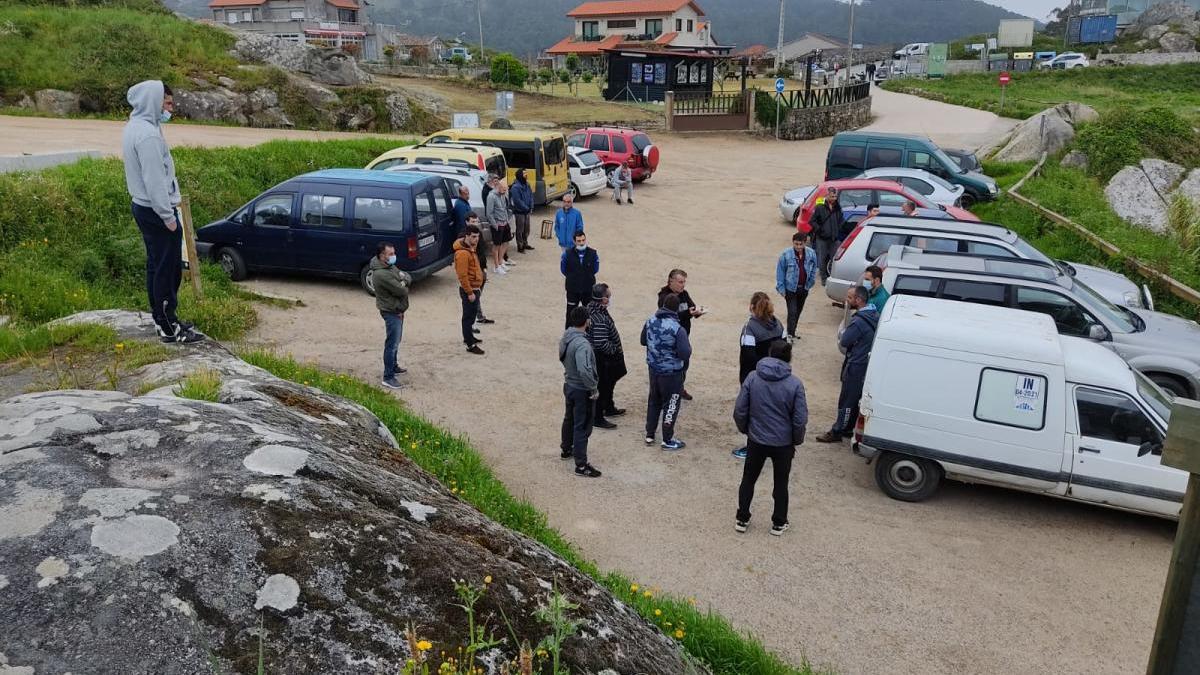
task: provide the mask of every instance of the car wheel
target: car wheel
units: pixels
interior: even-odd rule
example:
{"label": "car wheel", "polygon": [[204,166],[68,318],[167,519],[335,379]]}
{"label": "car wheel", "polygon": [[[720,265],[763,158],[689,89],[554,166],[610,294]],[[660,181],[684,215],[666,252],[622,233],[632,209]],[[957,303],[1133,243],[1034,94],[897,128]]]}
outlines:
{"label": "car wheel", "polygon": [[216,261],[229,277],[232,281],[239,281],[244,280],[247,276],[247,268],[244,260],[240,253],[235,249],[231,247],[224,247],[219,249],[216,255]]}
{"label": "car wheel", "polygon": [[569,185],[567,194],[569,194],[573,199],[578,199],[580,191],[577,185],[573,181]]}
{"label": "car wheel", "polygon": [[875,477],[880,489],[891,498],[903,501],[914,502],[922,501],[933,495],[940,485],[942,477],[942,469],[937,463],[924,459],[885,451],[876,463]]}
{"label": "car wheel", "polygon": [[1172,375],[1160,373],[1148,374],[1148,377],[1161,388],[1176,397],[1188,398],[1192,398],[1192,394],[1189,387],[1180,379]]}
{"label": "car wheel", "polygon": [[375,295],[370,267],[369,263],[362,267],[360,274],[360,284],[365,291],[371,296]]}
{"label": "car wheel", "polygon": [[968,192],[964,192],[960,198],[961,208],[967,209],[971,208],[977,201],[974,195]]}

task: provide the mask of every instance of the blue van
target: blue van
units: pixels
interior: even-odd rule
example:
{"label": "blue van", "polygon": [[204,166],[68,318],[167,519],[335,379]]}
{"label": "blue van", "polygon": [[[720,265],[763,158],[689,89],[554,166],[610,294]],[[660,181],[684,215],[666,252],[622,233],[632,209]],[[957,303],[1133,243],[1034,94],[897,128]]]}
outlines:
{"label": "blue van", "polygon": [[271,188],[230,215],[196,230],[198,256],[218,263],[233,280],[241,280],[254,270],[292,272],[358,280],[368,293],[374,294],[368,267],[379,241],[389,241],[396,246],[397,266],[419,280],[451,264],[455,236],[451,192],[444,178],[425,174],[347,169],[331,169],[300,175]]}
{"label": "blue van", "polygon": [[899,167],[925,170],[953,184],[961,185],[965,188],[961,199],[962,207],[968,208],[977,202],[994,200],[999,193],[995,180],[981,173],[964,169],[928,138],[914,135],[863,131],[837,133],[834,137],[827,155],[825,180],[857,177],[865,170],[880,167]]}

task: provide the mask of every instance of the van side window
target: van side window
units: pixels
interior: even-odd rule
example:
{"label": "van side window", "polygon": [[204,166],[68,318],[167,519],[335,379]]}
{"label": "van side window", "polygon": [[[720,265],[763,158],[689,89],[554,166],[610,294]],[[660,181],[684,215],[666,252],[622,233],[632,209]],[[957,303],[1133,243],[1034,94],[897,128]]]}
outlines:
{"label": "van side window", "polygon": [[498,155],[485,160],[485,170],[489,173],[499,176],[505,176],[507,171],[504,161],[503,155]]}
{"label": "van side window", "polygon": [[865,148],[861,146],[836,145],[830,149],[829,162],[830,168],[839,168],[860,169],[864,169],[864,155]]}
{"label": "van side window", "polygon": [[946,279],[943,288],[941,298],[987,305],[1006,306],[1006,285],[992,283],[967,281],[956,279]]}
{"label": "van side window", "polygon": [[594,151],[603,151],[607,152],[609,149],[609,139],[608,134],[598,133],[590,135],[588,142],[588,148]]}
{"label": "van side window", "polygon": [[254,226],[269,226],[286,227],[290,225],[290,221],[293,197],[290,193],[285,195],[272,195],[259,200],[254,209]]}
{"label": "van side window", "polygon": [[305,227],[322,227],[341,228],[344,223],[344,198],[340,196],[305,194],[302,200],[302,208],[300,224]]}
{"label": "van side window", "polygon": [[1065,335],[1086,336],[1089,326],[1098,322],[1073,300],[1059,293],[1038,288],[1016,287],[1016,308],[1048,315],[1054,319],[1058,332]]}
{"label": "van side window", "polygon": [[891,246],[906,243],[907,235],[892,233],[874,233],[867,248],[866,258],[872,262],[879,256],[887,252]]}
{"label": "van side window", "polygon": [[1079,387],[1076,392],[1076,400],[1081,437],[1134,445],[1150,442],[1160,443],[1163,439],[1161,435],[1139,407],[1128,396],[1115,392]]}
{"label": "van side window", "polygon": [[503,151],[507,166],[511,169],[535,169],[534,154],[532,148],[504,148]]}
{"label": "van side window", "polygon": [[402,201],[375,197],[356,197],[354,201],[354,211],[353,228],[361,230],[369,230],[387,232],[401,232],[405,230],[404,221],[404,207]]}
{"label": "van side window", "polygon": [[988,368],[981,371],[974,414],[975,418],[981,421],[1033,430],[1044,428],[1047,391],[1047,380],[1043,375]]}
{"label": "van side window", "polygon": [[928,153],[919,151],[909,151],[909,162],[908,166],[911,168],[917,168],[925,170],[930,170],[934,165],[932,156]]}
{"label": "van side window", "polygon": [[903,276],[899,276],[896,281],[891,294],[897,295],[901,294],[925,297],[937,297],[937,293],[938,279],[927,277]]}
{"label": "van side window", "polygon": [[438,185],[433,188],[433,194],[434,206],[437,213],[444,215],[449,213],[448,201],[446,189],[442,185]]}
{"label": "van side window", "polygon": [[[566,150],[563,138],[559,137],[545,141],[543,147],[543,154],[546,164],[555,165],[565,162]],[[617,139],[614,139],[614,149],[617,149]],[[621,151],[623,151],[623,140],[621,140]]]}
{"label": "van side window", "polygon": [[434,225],[434,208],[431,199],[431,192],[427,189],[414,195],[415,201],[415,208],[418,230],[422,231]]}
{"label": "van side window", "polygon": [[868,169],[879,167],[894,167],[901,166],[902,154],[902,150],[897,148],[881,147],[873,147],[868,150],[866,166]]}
{"label": "van side window", "polygon": [[1013,258],[1017,257],[1013,252],[1003,247],[996,245],[987,243],[972,241],[966,241],[967,252],[974,255],[979,255],[996,257]]}

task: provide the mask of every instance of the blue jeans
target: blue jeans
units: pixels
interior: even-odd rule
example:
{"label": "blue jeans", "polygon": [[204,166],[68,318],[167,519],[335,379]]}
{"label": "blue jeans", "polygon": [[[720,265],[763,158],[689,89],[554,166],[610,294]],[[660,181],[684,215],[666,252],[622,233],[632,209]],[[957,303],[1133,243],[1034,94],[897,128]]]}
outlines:
{"label": "blue jeans", "polygon": [[402,314],[386,313],[380,311],[381,316],[385,322],[386,334],[383,357],[384,367],[383,379],[389,379],[397,375],[397,355],[399,344],[402,338],[404,320]]}

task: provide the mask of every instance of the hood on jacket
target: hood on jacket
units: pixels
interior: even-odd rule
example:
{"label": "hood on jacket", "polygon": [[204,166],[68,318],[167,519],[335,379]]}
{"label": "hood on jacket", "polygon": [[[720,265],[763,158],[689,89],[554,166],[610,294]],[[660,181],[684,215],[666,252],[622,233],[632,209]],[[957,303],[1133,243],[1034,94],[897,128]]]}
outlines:
{"label": "hood on jacket", "polygon": [[787,378],[791,373],[790,365],[777,358],[769,357],[765,357],[759,361],[756,367],[756,371],[759,377],[767,381],[778,381]]}
{"label": "hood on jacket", "polygon": [[524,169],[518,169],[516,173],[516,181],[523,184],[527,184],[527,180],[526,175]]}
{"label": "hood on jacket", "polygon": [[782,337],[782,332],[781,325],[777,318],[773,316],[765,322],[755,316],[751,316],[747,324],[750,334],[754,336],[757,341],[764,342],[773,338]]}
{"label": "hood on jacket", "polygon": [[129,119],[138,119],[148,121],[156,126],[160,125],[160,115],[162,111],[165,94],[163,82],[156,80],[147,80],[132,86],[127,93],[127,101],[133,107]]}
{"label": "hood on jacket", "polygon": [[463,238],[459,238],[454,241],[452,247],[452,251],[456,252],[460,250],[464,250],[474,252],[474,250],[466,245]]}
{"label": "hood on jacket", "polygon": [[380,260],[378,256],[373,256],[370,261],[369,265],[369,269],[373,271],[390,267],[390,265],[384,261]]}
{"label": "hood on jacket", "polygon": [[665,318],[672,318],[678,320],[679,314],[677,311],[673,311],[665,308],[660,307],[655,313],[654,317]]}
{"label": "hood on jacket", "polygon": [[588,339],[586,333],[582,330],[575,327],[568,328],[560,340],[559,351],[559,360],[563,359],[572,343],[578,340],[582,340],[588,344]]}

